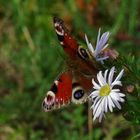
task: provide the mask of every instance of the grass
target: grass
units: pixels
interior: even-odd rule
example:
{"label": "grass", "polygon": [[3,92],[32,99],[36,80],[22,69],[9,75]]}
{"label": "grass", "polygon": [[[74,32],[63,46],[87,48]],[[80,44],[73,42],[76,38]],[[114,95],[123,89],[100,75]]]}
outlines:
{"label": "grass", "polygon": [[119,51],[119,53],[125,56],[130,55],[135,55],[137,62],[140,62],[139,56],[140,54],[140,42],[139,40],[140,34],[139,30],[140,26],[138,22],[139,16],[138,12],[139,4],[138,0],[132,0],[114,1],[108,0],[104,1],[78,0],[58,1],[54,0],[50,1],[44,0],[23,0],[12,0],[8,2],[3,0],[0,0],[0,139],[5,140],[20,140],[18,139],[27,140],[51,140],[55,139],[60,140],[64,139],[79,140],[77,139],[86,140],[92,139],[97,140],[122,140],[120,139],[126,140],[139,138],[139,126],[133,124],[132,121],[129,122],[124,119],[121,114],[115,113],[113,115],[109,115],[105,121],[101,124],[95,123],[91,132],[88,129],[88,114],[87,110],[88,106],[87,104],[76,106],[76,104],[60,110],[48,113],[44,113],[41,108],[42,101],[47,91],[59,73],[63,70],[64,58],[64,53],[57,39],[54,29],[52,21],[53,16],[57,16],[63,19],[68,27],[81,44],[86,45],[84,38],[84,34],[86,33],[94,45],[96,39],[98,28],[101,27],[103,31],[109,30],[112,34],[110,40],[111,47]]}

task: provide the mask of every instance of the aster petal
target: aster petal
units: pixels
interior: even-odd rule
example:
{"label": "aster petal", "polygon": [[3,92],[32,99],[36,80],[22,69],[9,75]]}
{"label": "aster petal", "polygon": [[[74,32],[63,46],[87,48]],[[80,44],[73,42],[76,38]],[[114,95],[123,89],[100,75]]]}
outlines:
{"label": "aster petal", "polygon": [[100,116],[102,112],[102,108],[101,105],[98,105],[97,110],[96,108],[96,112],[94,112],[94,116],[96,116],[96,118]]}
{"label": "aster petal", "polygon": [[102,120],[104,116],[105,118],[104,112],[102,111],[99,117],[99,122],[103,121]]}
{"label": "aster petal", "polygon": [[101,104],[100,106],[102,99],[103,98],[100,98],[95,105],[93,109],[93,114],[96,114],[94,113],[98,110],[97,109],[101,107]]}
{"label": "aster petal", "polygon": [[120,104],[117,100],[112,99],[115,105],[118,109],[121,109],[121,105]]}
{"label": "aster petal", "polygon": [[121,101],[121,98],[118,93],[114,92],[113,94],[113,91],[110,95],[113,99],[117,101]]}
{"label": "aster petal", "polygon": [[101,104],[102,100],[100,100],[99,104],[98,104],[94,107],[96,108],[93,113],[94,117],[96,118],[101,117],[99,116],[103,114],[103,113]]}
{"label": "aster petal", "polygon": [[97,74],[97,79],[100,85],[103,86],[104,85],[102,79],[99,74],[100,72]]}
{"label": "aster petal", "polygon": [[124,102],[125,100],[122,98],[120,98],[120,102]]}
{"label": "aster petal", "polygon": [[113,89],[110,91],[115,92],[120,92],[120,89]]}
{"label": "aster petal", "polygon": [[107,42],[109,37],[109,32],[106,32],[102,34],[101,38],[97,40],[97,46],[96,44],[95,54],[98,55],[100,53]]}
{"label": "aster petal", "polygon": [[93,106],[93,109],[97,103],[101,98],[99,95],[95,100],[92,106]]}
{"label": "aster petal", "polygon": [[112,89],[114,87],[112,86],[119,85],[117,86],[122,86],[122,85],[121,81],[114,81],[111,85]]}
{"label": "aster petal", "polygon": [[107,84],[105,79],[104,78],[102,74],[102,71],[100,71],[99,74],[99,76],[101,80],[103,85],[106,85]]}
{"label": "aster petal", "polygon": [[105,60],[109,58],[109,56],[104,56],[106,57],[102,57],[96,58],[97,61],[101,61]]}
{"label": "aster petal", "polygon": [[102,107],[102,111],[105,112],[105,109],[106,97],[103,97],[101,105]]}
{"label": "aster petal", "polygon": [[115,67],[112,67],[109,74],[108,81],[109,85],[111,85],[113,78],[115,70]]}
{"label": "aster petal", "polygon": [[106,33],[103,33],[100,39],[100,46],[104,46],[107,42],[109,37],[109,32],[104,32]]}
{"label": "aster petal", "polygon": [[107,48],[109,44],[106,44],[102,49],[102,51],[106,49]]}
{"label": "aster petal", "polygon": [[108,97],[105,97],[106,101],[105,99],[105,112],[108,112]]}
{"label": "aster petal", "polygon": [[102,97],[98,96],[99,97],[95,98],[95,100],[93,104],[90,108],[93,109],[95,105],[100,99]]}
{"label": "aster petal", "polygon": [[104,78],[107,83],[107,79],[108,69],[107,69],[104,74]]}
{"label": "aster petal", "polygon": [[100,89],[100,85],[97,84],[94,80],[93,78],[92,80],[92,84],[95,86],[92,88],[96,89]]}
{"label": "aster petal", "polygon": [[114,106],[115,108],[114,102],[113,104],[112,100],[110,96],[108,96],[108,103],[109,109],[112,113],[113,109]]}
{"label": "aster petal", "polygon": [[99,28],[98,33],[96,46],[97,47],[99,43],[100,39],[101,28]]}
{"label": "aster petal", "polygon": [[121,93],[118,93],[120,97],[125,97],[125,94]]}
{"label": "aster petal", "polygon": [[99,90],[96,90],[92,92],[88,97],[93,99],[99,95]]}
{"label": "aster petal", "polygon": [[85,35],[85,39],[88,47],[90,51],[94,54],[94,49],[92,45],[88,40],[86,33]]}
{"label": "aster petal", "polygon": [[115,83],[115,81],[119,81],[121,78],[124,72],[124,69],[122,69],[120,73],[118,75],[114,81]]}

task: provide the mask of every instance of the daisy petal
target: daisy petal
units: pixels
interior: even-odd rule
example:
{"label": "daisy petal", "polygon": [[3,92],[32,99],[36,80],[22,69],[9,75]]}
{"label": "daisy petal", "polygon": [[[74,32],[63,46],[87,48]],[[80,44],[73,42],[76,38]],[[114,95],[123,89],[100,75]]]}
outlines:
{"label": "daisy petal", "polygon": [[108,102],[109,110],[112,112],[113,111],[113,107],[115,107],[110,96],[108,96]]}
{"label": "daisy petal", "polygon": [[95,105],[93,111],[94,115],[95,113],[97,110],[97,109],[101,107],[100,102],[101,104],[102,99],[98,100],[98,101]]}
{"label": "daisy petal", "polygon": [[121,109],[121,107],[120,103],[116,100],[113,99],[114,104],[115,104],[118,109]]}
{"label": "daisy petal", "polygon": [[100,74],[100,71],[97,75],[97,78],[100,85],[103,86],[104,85],[102,79],[99,74]]}
{"label": "daisy petal", "polygon": [[92,92],[88,97],[93,99],[94,98],[98,96],[99,92],[100,91],[96,90]]}
{"label": "daisy petal", "polygon": [[106,98],[105,103],[105,112],[108,112],[108,98],[106,96],[105,100]]}
{"label": "daisy petal", "polygon": [[125,97],[125,94],[121,93],[118,93],[120,97]]}
{"label": "daisy petal", "polygon": [[107,78],[108,70],[106,70],[104,74],[104,78],[107,83]]}
{"label": "daisy petal", "polygon": [[101,80],[103,85],[106,85],[107,84],[105,79],[102,74],[102,71],[100,71],[99,74],[99,76]]}
{"label": "daisy petal", "polygon": [[108,81],[109,85],[111,85],[113,78],[115,70],[115,67],[112,67],[109,74]]}
{"label": "daisy petal", "polygon": [[99,118],[99,122],[101,122],[104,116],[104,114],[105,113],[101,112]]}
{"label": "daisy petal", "polygon": [[92,80],[92,84],[95,86],[92,88],[96,89],[100,89],[100,87],[94,80],[93,78]]}
{"label": "daisy petal", "polygon": [[111,85],[113,89],[114,84],[115,85],[122,86],[122,85],[121,81],[114,81]]}
{"label": "daisy petal", "polygon": [[115,83],[115,81],[119,81],[121,78],[124,72],[124,69],[122,70],[121,71],[114,81]]}

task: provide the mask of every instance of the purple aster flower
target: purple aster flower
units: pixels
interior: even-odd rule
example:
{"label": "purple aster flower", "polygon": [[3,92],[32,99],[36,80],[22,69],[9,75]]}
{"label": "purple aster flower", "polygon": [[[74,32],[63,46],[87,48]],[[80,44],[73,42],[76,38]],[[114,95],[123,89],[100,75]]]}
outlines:
{"label": "purple aster flower", "polygon": [[107,41],[108,41],[110,34],[109,32],[106,32],[101,35],[101,29],[99,29],[98,34],[97,41],[95,49],[94,48],[90,42],[89,42],[87,37],[85,34],[85,39],[88,47],[90,51],[93,55],[97,61],[99,61],[103,62],[103,60],[107,60],[106,59],[110,57],[108,56],[102,56],[101,54],[104,49],[108,47]]}

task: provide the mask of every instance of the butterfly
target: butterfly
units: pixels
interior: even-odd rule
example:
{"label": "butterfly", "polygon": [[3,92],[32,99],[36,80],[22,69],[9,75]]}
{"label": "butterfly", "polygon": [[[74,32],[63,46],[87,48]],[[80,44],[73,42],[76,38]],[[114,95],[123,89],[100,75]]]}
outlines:
{"label": "butterfly", "polygon": [[54,82],[50,89],[47,93],[46,96],[43,101],[42,104],[43,109],[45,112],[60,108],[60,107],[65,106],[72,102],[72,103],[79,104],[83,103],[87,101],[88,93],[91,91],[92,87],[92,78],[96,75],[97,71],[97,67],[95,61],[95,60],[92,55],[88,49],[86,49],[80,45],[79,44],[71,34],[64,24],[63,20],[60,19],[55,17],[53,20],[54,26],[56,33],[57,36],[60,43],[63,48],[64,52],[67,56],[68,58],[66,61],[67,66],[65,70],[60,74],[58,79],[54,81]]}

